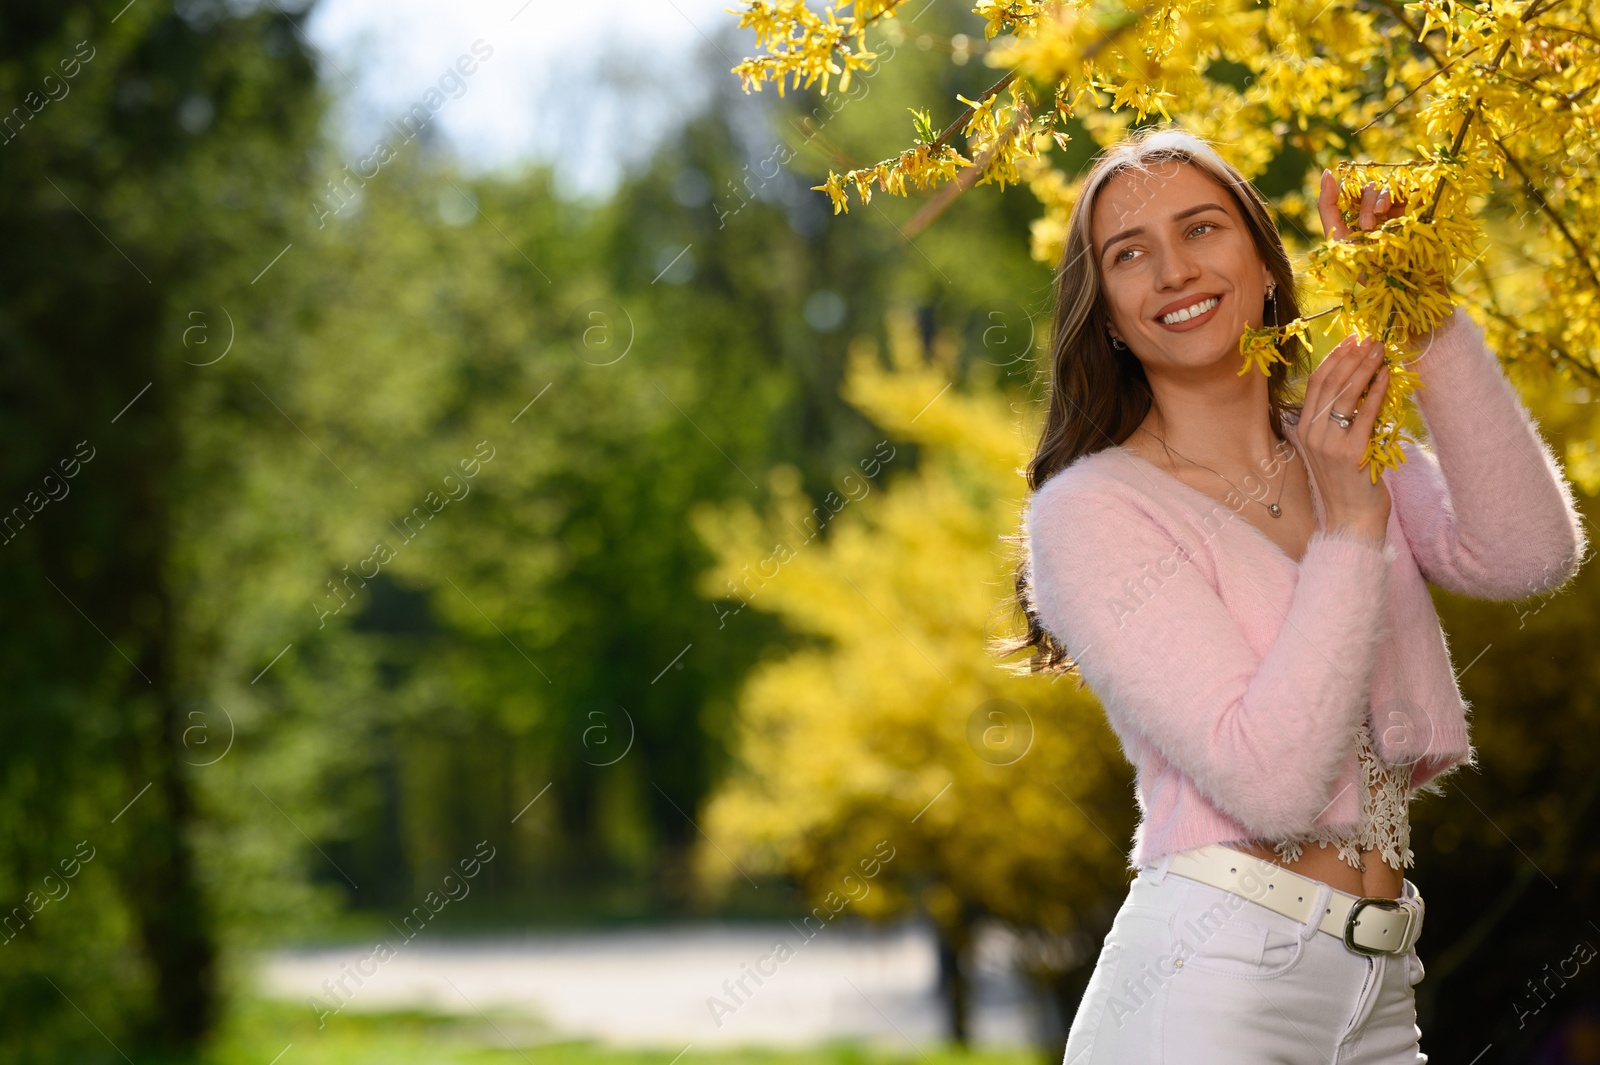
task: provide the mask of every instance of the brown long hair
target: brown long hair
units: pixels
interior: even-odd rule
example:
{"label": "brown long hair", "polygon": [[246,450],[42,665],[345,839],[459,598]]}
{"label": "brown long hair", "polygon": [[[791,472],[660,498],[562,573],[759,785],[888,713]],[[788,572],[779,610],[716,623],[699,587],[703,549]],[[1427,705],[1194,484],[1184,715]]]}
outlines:
{"label": "brown long hair", "polygon": [[[1025,472],[1030,492],[1082,456],[1122,443],[1144,421],[1154,401],[1143,366],[1131,350],[1112,348],[1107,328],[1109,318],[1098,261],[1092,251],[1090,222],[1097,197],[1111,179],[1128,170],[1149,174],[1150,163],[1170,161],[1190,163],[1232,194],[1257,249],[1276,282],[1276,298],[1266,304],[1265,325],[1281,325],[1301,316],[1292,266],[1264,196],[1206,141],[1176,126],[1139,128],[1097,157],[1082,182],[1070,214],[1065,249],[1058,269],[1046,416],[1039,443]],[[1014,599],[1028,626],[1024,636],[996,641],[994,649],[1002,658],[1031,650],[1031,659],[1017,667],[1018,672],[1076,673],[1077,664],[1043,627],[1031,597],[1026,530],[1005,540],[1018,545]],[[1270,414],[1275,432],[1283,436],[1282,414],[1300,409],[1290,382],[1304,378],[1310,354],[1293,341],[1278,348],[1289,363],[1273,362],[1267,385]]]}

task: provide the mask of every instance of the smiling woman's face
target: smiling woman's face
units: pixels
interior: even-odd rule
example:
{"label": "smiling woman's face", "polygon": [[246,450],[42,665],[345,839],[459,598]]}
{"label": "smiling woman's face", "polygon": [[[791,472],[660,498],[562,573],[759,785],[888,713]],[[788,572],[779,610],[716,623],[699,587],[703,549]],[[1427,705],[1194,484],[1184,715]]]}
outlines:
{"label": "smiling woman's face", "polygon": [[1233,196],[1197,167],[1171,159],[1151,165],[1150,172],[1123,171],[1101,190],[1091,217],[1092,252],[1098,260],[1113,333],[1144,362],[1196,369],[1236,355],[1245,325],[1261,326],[1266,288],[1273,278],[1257,250]]}

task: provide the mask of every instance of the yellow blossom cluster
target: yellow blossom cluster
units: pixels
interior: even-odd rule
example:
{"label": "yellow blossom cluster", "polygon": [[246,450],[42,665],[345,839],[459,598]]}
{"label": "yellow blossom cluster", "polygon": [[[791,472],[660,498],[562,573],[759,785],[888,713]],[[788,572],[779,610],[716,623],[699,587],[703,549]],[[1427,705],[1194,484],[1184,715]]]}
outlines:
{"label": "yellow blossom cluster", "polygon": [[985,159],[985,164],[976,184],[993,182],[1003,189],[1006,184],[1020,182],[1019,165],[1025,165],[1025,160],[1037,161],[1039,150],[1066,135],[1043,128],[1033,121],[1025,87],[1022,82],[1014,80],[1007,86],[1009,99],[1003,102],[998,92],[979,100],[970,100],[958,94],[957,99],[971,108],[970,116],[962,128],[967,140],[968,149],[976,158]]}
{"label": "yellow blossom cluster", "polygon": [[992,39],[999,33],[1007,31],[1019,37],[1030,35],[1046,5],[1038,0],[980,0],[973,9],[974,13],[985,19],[984,39]]}
{"label": "yellow blossom cluster", "polygon": [[[1348,239],[1321,244],[1309,253],[1310,274],[1329,290],[1344,294],[1335,327],[1388,337],[1398,347],[1438,326],[1455,306],[1447,283],[1477,251],[1482,235],[1466,208],[1466,172],[1451,181],[1444,167],[1433,165],[1381,170],[1341,164],[1337,171],[1341,203],[1359,204],[1363,187],[1370,184],[1388,193],[1390,201],[1406,205],[1404,213],[1369,231],[1354,227]],[[1434,189],[1439,188],[1444,211],[1433,212],[1427,205]]]}
{"label": "yellow blossom cluster", "polygon": [[812,188],[828,193],[836,214],[848,211],[847,187],[854,187],[862,204],[870,203],[874,183],[880,189],[903,196],[907,180],[920,189],[956,177],[960,167],[982,167],[975,184],[996,183],[999,187],[1020,182],[1040,164],[1040,152],[1052,143],[1064,144],[1070,135],[1051,128],[1058,112],[1048,109],[1041,118],[1034,117],[1025,84],[1010,79],[973,100],[957,95],[969,108],[961,124],[969,150],[980,162],[974,162],[946,143],[948,136],[926,137],[929,128],[926,112],[912,111],[920,143],[891,159],[838,174],[830,170],[827,181]]}
{"label": "yellow blossom cluster", "polygon": [[[1420,382],[1404,365],[1413,345],[1460,302],[1473,309],[1494,348],[1519,372],[1600,383],[1593,355],[1600,347],[1600,32],[1592,6],[1569,0],[1384,0],[1359,4],[1351,0],[1060,0],[984,0],[973,8],[990,43],[985,62],[1008,74],[954,117],[944,135],[865,170],[830,175],[819,188],[841,212],[849,185],[865,203],[870,185],[899,194],[944,183],[1024,182],[1044,207],[1033,228],[1033,254],[1043,262],[1059,262],[1080,180],[1051,161],[1048,149],[1083,129],[1102,147],[1121,141],[1129,126],[1158,115],[1209,141],[1248,178],[1259,179],[1276,160],[1291,158],[1305,168],[1301,187],[1278,196],[1274,212],[1302,272],[1316,283],[1309,316],[1270,332],[1251,330],[1240,338],[1241,372],[1269,370],[1287,342],[1309,343],[1307,322],[1328,316],[1327,328],[1383,338],[1391,368],[1389,399],[1368,452],[1372,475],[1403,460],[1396,444],[1405,399]],[[745,18],[788,19],[776,41],[826,72],[823,47],[843,71],[865,54],[864,34],[846,51],[838,26],[861,27],[897,6],[880,0],[807,20],[789,4],[750,3]],[[1315,206],[1322,167],[1334,169],[1350,238],[1323,244]],[[1356,224],[1363,186],[1378,184],[1405,210],[1369,232]],[[1600,460],[1569,452],[1576,478],[1588,491],[1600,491]],[[1600,415],[1570,429],[1577,449],[1600,433]],[[965,137],[964,154],[945,142]]]}
{"label": "yellow blossom cluster", "polygon": [[1273,362],[1289,362],[1282,350],[1287,340],[1293,339],[1311,349],[1307,334],[1309,330],[1309,320],[1302,318],[1280,327],[1256,328],[1246,324],[1240,347],[1245,360],[1238,373],[1240,377],[1254,368],[1264,375],[1270,374]]}
{"label": "yellow blossom cluster", "polygon": [[[856,883],[850,913],[888,920],[912,909],[954,923],[975,905],[1015,925],[1066,933],[1092,917],[1089,908],[1126,862],[1117,843],[1133,833],[1132,808],[1123,798],[1117,741],[1087,690],[1047,685],[996,665],[985,645],[997,587],[1012,574],[993,546],[1018,528],[1026,487],[1016,472],[1030,450],[1029,434],[1019,431],[1004,375],[982,360],[953,388],[963,351],[959,334],[941,331],[929,343],[912,313],[897,309],[884,323],[884,343],[860,336],[851,342],[841,394],[883,431],[882,473],[863,480],[864,497],[833,517],[826,537],[803,541],[827,506],[802,492],[799,470],[781,466],[769,473],[770,501],[762,511],[745,502],[696,506],[688,517],[714,557],[699,586],[706,597],[738,599],[781,618],[787,631],[805,635],[783,656],[768,656],[753,669],[739,696],[736,763],[704,810],[705,836],[717,842],[695,852],[696,880],[720,893],[745,873],[788,873],[813,900]],[[760,572],[776,543],[790,553],[774,577]],[[904,441],[918,448],[914,467],[907,464]],[[891,845],[864,868],[880,839]],[[1004,818],[974,815],[1004,808]]]}
{"label": "yellow blossom cluster", "polygon": [[754,29],[758,46],[767,50],[769,54],[748,59],[734,67],[732,72],[740,76],[744,91],[761,90],[763,81],[775,81],[781,97],[785,94],[785,79],[792,77],[792,86],[809,88],[820,79],[820,92],[827,94],[831,77],[839,76],[839,91],[848,91],[852,72],[870,66],[878,56],[865,48],[865,32],[881,18],[890,17],[903,0],[867,0],[849,5],[855,13],[839,18],[837,6],[829,3],[820,14],[811,10],[804,0],[753,0],[743,11],[728,10],[739,15],[739,27]]}
{"label": "yellow blossom cluster", "polygon": [[949,145],[938,146],[922,143],[908,149],[895,158],[882,161],[870,168],[853,169],[843,174],[830,173],[825,185],[819,187],[828,193],[834,205],[834,214],[849,210],[845,190],[846,181],[854,187],[861,202],[870,203],[873,183],[877,182],[879,188],[894,194],[904,195],[904,184],[908,179],[920,188],[925,188],[942,178],[947,180],[954,177],[958,166],[972,164]]}

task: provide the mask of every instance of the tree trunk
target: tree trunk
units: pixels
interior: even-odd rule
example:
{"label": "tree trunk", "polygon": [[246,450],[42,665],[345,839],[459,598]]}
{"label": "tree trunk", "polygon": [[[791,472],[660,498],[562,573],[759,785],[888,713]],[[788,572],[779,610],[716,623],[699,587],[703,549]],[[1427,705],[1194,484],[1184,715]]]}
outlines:
{"label": "tree trunk", "polygon": [[964,1051],[970,1044],[969,1021],[970,1017],[971,991],[969,979],[974,913],[970,905],[964,904],[953,924],[939,924],[938,931],[939,984],[946,1008],[947,1028],[950,1041]]}
{"label": "tree trunk", "polygon": [[1038,1032],[1038,1044],[1041,1054],[1047,1059],[1059,1058],[1122,898],[1115,896],[1101,899],[1084,912],[1077,927],[1067,934],[1025,933],[1020,944],[1019,967],[1053,1008],[1054,1016],[1043,1019]]}
{"label": "tree trunk", "polygon": [[217,1017],[217,1001],[214,981],[216,956],[208,910],[198,882],[190,837],[195,821],[194,804],[179,759],[184,724],[171,692],[157,694],[154,718],[128,740],[153,778],[151,790],[129,815],[144,807],[137,825],[137,864],[127,868],[126,895],[135,918],[142,946],[156,977],[152,1043],[180,1056],[193,1054]]}
{"label": "tree trunk", "polygon": [[[198,816],[188,778],[184,744],[185,720],[172,664],[173,608],[163,584],[165,531],[163,518],[153,517],[160,490],[147,485],[133,508],[154,527],[130,539],[130,551],[113,592],[141,641],[137,673],[130,673],[122,698],[126,711],[122,753],[132,791],[152,785],[124,814],[132,843],[123,878],[125,894],[155,983],[148,1043],[180,1057],[193,1055],[217,1018],[216,951],[209,909],[198,879],[192,839]],[[154,610],[133,611],[133,603],[154,604]],[[151,469],[170,468],[158,462]]]}

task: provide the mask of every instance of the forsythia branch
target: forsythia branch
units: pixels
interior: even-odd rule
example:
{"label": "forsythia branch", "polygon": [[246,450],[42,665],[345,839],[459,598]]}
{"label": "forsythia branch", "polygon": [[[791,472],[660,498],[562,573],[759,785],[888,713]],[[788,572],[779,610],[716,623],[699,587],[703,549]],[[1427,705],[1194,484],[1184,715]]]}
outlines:
{"label": "forsythia branch", "polygon": [[[1059,263],[1077,187],[1074,178],[1040,156],[1084,128],[1104,147],[1123,139],[1128,110],[1142,123],[1154,112],[1205,138],[1251,178],[1292,148],[1332,167],[1340,213],[1352,225],[1365,188],[1376,185],[1398,209],[1381,224],[1305,252],[1306,271],[1337,303],[1280,327],[1247,328],[1240,339],[1241,371],[1269,373],[1295,340],[1309,348],[1310,322],[1328,317],[1327,329],[1382,337],[1391,370],[1390,386],[1367,453],[1372,478],[1405,460],[1398,446],[1406,400],[1420,380],[1406,366],[1407,346],[1442,323],[1455,307],[1454,282],[1489,253],[1485,215],[1506,220],[1505,198],[1489,195],[1510,185],[1550,227],[1518,227],[1523,243],[1493,275],[1513,296],[1503,309],[1486,269],[1469,278],[1468,288],[1487,293],[1507,358],[1544,358],[1595,374],[1565,353],[1600,350],[1600,272],[1594,254],[1600,205],[1594,171],[1600,151],[1600,123],[1590,94],[1600,85],[1600,41],[1586,11],[1560,1],[1361,0],[1342,6],[1307,0],[1175,0],[1159,5],[1120,0],[977,0],[990,46],[985,62],[1007,72],[933,137],[929,112],[916,110],[916,144],[875,166],[829,174],[820,186],[841,214],[849,185],[866,204],[874,188],[894,194],[950,182],[913,220],[926,225],[957,195],[976,184],[1024,181],[1045,208],[1033,227],[1034,256]],[[809,72],[843,76],[864,56],[856,20],[887,14],[896,4],[828,4],[825,16],[803,16],[791,1],[749,7],[791,19],[785,54],[831,57]],[[1278,214],[1300,226],[1314,192],[1280,196]],[[1344,162],[1345,152],[1402,161]],[[1530,329],[1516,315],[1544,323]],[[951,142],[964,134],[964,155]]]}

